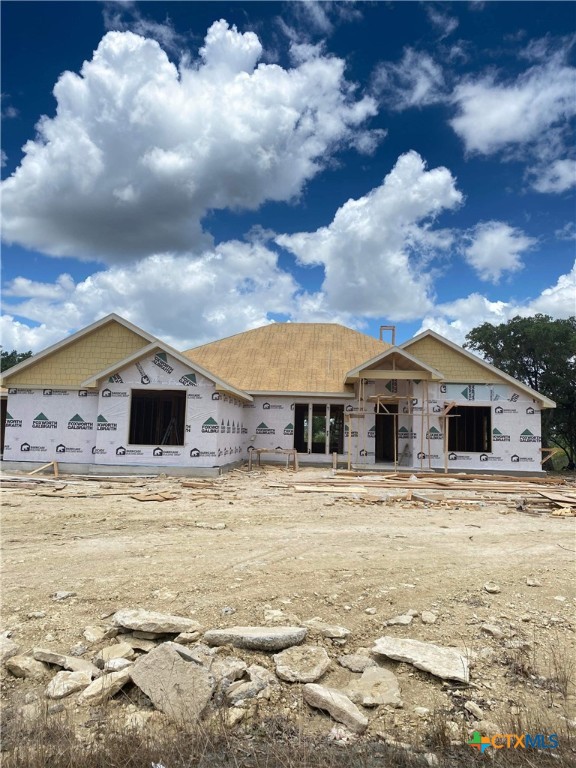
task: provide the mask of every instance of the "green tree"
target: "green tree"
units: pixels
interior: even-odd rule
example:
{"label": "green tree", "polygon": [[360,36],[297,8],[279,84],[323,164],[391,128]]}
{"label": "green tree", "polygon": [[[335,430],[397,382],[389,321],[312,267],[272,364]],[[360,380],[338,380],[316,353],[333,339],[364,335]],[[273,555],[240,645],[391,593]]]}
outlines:
{"label": "green tree", "polygon": [[10,352],[2,350],[0,357],[0,370],[4,371],[32,356],[32,351],[20,353],[14,350]]}
{"label": "green tree", "polygon": [[556,402],[556,409],[548,409],[542,412],[543,445],[561,447],[568,459],[569,467],[573,469],[576,462],[576,317],[556,321],[547,315],[538,314],[533,317],[523,318],[518,316],[500,325],[485,323],[473,329],[466,337],[465,347],[481,354],[486,361]]}

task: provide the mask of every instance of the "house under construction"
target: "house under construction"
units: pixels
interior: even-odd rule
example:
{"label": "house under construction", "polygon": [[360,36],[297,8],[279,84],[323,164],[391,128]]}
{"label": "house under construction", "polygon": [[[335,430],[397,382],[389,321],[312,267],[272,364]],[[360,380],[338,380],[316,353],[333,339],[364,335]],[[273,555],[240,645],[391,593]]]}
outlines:
{"label": "house under construction", "polygon": [[300,462],[440,470],[542,471],[541,411],[555,406],[554,402],[430,330],[396,347],[392,327],[390,343],[333,323],[275,323],[180,353],[117,315],[110,315],[6,371],[1,381],[8,391],[3,461],[44,463],[55,461],[85,466],[87,471],[136,467],[222,468],[248,458],[250,451],[296,451]]}

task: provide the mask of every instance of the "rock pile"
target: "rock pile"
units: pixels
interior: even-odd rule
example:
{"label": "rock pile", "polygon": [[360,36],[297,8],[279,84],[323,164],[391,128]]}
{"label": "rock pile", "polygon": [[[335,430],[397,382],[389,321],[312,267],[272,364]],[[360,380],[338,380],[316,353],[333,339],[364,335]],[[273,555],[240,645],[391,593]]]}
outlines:
{"label": "rock pile", "polygon": [[[357,736],[368,728],[370,714],[377,707],[403,708],[399,681],[389,660],[402,661],[442,679],[469,683],[468,659],[457,650],[419,641],[385,636],[375,640],[372,650],[334,656],[334,651],[347,642],[351,632],[344,627],[331,625],[316,617],[296,626],[243,626],[205,630],[193,619],[137,609],[122,609],[115,613],[109,626],[87,626],[81,634],[90,647],[76,645],[72,655],[35,647],[30,654],[21,654],[17,645],[4,641],[5,667],[14,675],[42,681],[53,674],[45,690],[47,699],[72,701],[81,706],[102,704],[123,689],[128,693],[135,688],[147,697],[148,714],[152,707],[176,723],[194,722],[223,706],[228,723],[237,723],[258,700],[282,697],[286,685],[302,684],[301,696],[310,707],[325,712]],[[338,687],[322,685],[319,681],[327,672],[339,669],[348,682]],[[251,651],[252,659],[247,660],[236,655],[238,650]],[[254,651],[263,654],[262,664],[253,662]],[[330,656],[324,644],[329,644]]]}

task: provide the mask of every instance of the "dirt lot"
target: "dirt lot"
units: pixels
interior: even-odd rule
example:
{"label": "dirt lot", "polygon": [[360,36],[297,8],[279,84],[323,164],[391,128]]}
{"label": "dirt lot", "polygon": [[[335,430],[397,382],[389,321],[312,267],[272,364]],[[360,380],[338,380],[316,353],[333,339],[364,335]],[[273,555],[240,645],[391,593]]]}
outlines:
{"label": "dirt lot", "polygon": [[[399,677],[404,707],[370,709],[369,734],[425,735],[435,711],[444,710],[462,732],[476,720],[463,706],[470,699],[484,711],[484,720],[503,726],[514,717],[536,717],[542,725],[559,733],[576,724],[575,688],[567,680],[575,669],[575,518],[515,509],[520,494],[503,495],[498,500],[460,501],[452,492],[432,504],[400,500],[406,490],[386,491],[387,502],[328,487],[321,492],[299,492],[292,480],[315,482],[333,474],[327,469],[304,469],[296,474],[283,468],[267,467],[249,475],[239,469],[213,481],[198,481],[198,487],[183,488],[180,479],[165,477],[124,482],[72,478],[56,492],[46,482],[33,488],[3,488],[2,627],[25,652],[36,645],[68,653],[80,641],[86,625],[107,625],[107,617],[120,608],[138,607],[195,618],[206,628],[265,624],[265,610],[282,609],[288,624],[316,617],[352,630],[345,646],[323,640],[334,664],[321,683],[341,687],[352,674],[334,662],[340,654],[371,648],[375,639],[385,634],[455,646],[471,654],[472,686],[465,688],[445,683],[406,664],[392,664]],[[3,703],[29,701],[46,686],[3,673]],[[330,730],[329,718],[305,708],[294,686],[271,706],[300,707],[311,728]],[[409,626],[384,626],[387,619],[410,611],[433,611],[438,617],[435,624],[424,624],[417,615]],[[158,502],[131,499],[133,493],[173,491],[179,498]],[[485,622],[500,627],[503,637],[495,637],[480,628]],[[74,591],[75,596],[57,602],[51,597],[58,591]],[[500,592],[486,592],[485,582],[496,582]],[[260,662],[272,668],[270,659],[254,653]]]}

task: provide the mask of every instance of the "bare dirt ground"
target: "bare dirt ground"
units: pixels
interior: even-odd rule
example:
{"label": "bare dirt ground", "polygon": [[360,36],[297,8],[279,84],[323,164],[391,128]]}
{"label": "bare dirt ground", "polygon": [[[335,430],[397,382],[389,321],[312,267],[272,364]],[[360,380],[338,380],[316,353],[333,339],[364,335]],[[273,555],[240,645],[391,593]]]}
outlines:
{"label": "bare dirt ground", "polygon": [[[264,467],[250,475],[239,469],[212,481],[198,481],[198,488],[182,488],[180,477],[124,481],[69,478],[67,486],[53,492],[46,483],[30,488],[2,489],[2,628],[26,652],[38,645],[66,653],[81,641],[86,625],[105,625],[114,610],[137,607],[194,618],[207,628],[265,624],[265,610],[282,609],[288,624],[316,617],[352,630],[345,646],[323,640],[334,664],[321,683],[341,687],[353,675],[335,662],[339,655],[371,648],[377,637],[392,635],[457,647],[470,653],[472,686],[465,688],[443,682],[406,664],[392,664],[400,680],[403,709],[372,708],[368,734],[389,733],[405,738],[426,734],[435,712],[443,710],[462,733],[477,721],[463,706],[471,699],[483,710],[485,720],[502,726],[535,716],[545,729],[564,733],[576,724],[576,701],[573,679],[575,652],[575,518],[516,511],[517,493],[481,503],[392,501],[370,504],[332,488],[316,493],[299,493],[291,482],[331,477],[331,470],[313,468],[294,473],[283,468]],[[46,683],[17,679],[2,671],[3,703],[23,703],[42,693]],[[305,707],[295,685],[270,705],[299,709],[311,728],[330,730],[329,718]],[[409,626],[385,626],[386,619],[409,612],[433,611],[438,617],[435,624],[424,624],[417,615]],[[178,498],[161,502],[141,502],[130,497],[133,493],[174,491]],[[486,623],[499,626],[503,637],[495,638],[480,627]],[[74,591],[75,596],[56,602],[52,596],[58,591]],[[484,589],[485,582],[495,582],[501,590],[493,595]],[[253,653],[260,663],[273,668],[268,657]]]}

